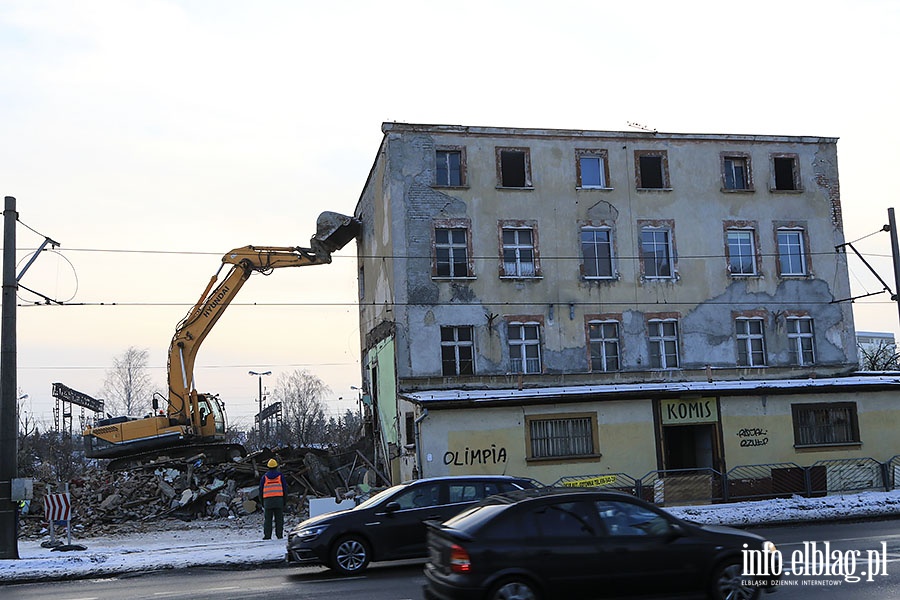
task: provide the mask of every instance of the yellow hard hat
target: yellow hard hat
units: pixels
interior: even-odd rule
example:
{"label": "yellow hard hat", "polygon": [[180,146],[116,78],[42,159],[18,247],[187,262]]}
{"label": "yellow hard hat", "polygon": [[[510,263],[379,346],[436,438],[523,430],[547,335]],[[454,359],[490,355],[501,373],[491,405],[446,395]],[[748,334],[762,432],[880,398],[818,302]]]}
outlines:
{"label": "yellow hard hat", "polygon": [[278,462],[273,458],[268,460],[267,466],[270,468],[274,468],[278,467]]}

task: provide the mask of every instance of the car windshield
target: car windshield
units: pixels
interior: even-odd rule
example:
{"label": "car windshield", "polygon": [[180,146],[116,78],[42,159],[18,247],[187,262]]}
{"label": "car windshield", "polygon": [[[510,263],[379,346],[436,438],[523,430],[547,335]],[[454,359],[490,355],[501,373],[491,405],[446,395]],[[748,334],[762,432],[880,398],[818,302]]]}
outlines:
{"label": "car windshield", "polygon": [[368,508],[379,503],[393,495],[397,492],[407,487],[407,484],[399,484],[386,489],[372,496],[352,509],[353,510]]}

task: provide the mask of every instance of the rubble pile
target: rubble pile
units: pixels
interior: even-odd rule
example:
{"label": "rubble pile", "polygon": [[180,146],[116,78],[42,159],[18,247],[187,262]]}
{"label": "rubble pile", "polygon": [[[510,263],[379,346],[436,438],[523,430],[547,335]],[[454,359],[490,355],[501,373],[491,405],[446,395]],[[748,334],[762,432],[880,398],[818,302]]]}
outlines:
{"label": "rubble pile", "polygon": [[[197,520],[232,519],[254,514],[260,509],[259,480],[268,469],[266,463],[271,458],[277,459],[288,488],[285,500],[285,513],[303,518],[308,513],[308,497],[334,497],[338,499],[365,497],[374,489],[381,489],[387,483],[359,450],[338,457],[320,450],[282,448],[261,451],[229,463],[208,463],[202,453],[187,459],[172,460],[163,458],[127,471],[113,472],[94,468],[69,482],[71,525],[82,538],[136,529],[136,524],[158,521],[162,519]],[[22,514],[20,534],[24,537],[41,537],[47,529],[43,508],[45,494],[65,492],[65,485],[34,480],[34,495],[26,514]]]}

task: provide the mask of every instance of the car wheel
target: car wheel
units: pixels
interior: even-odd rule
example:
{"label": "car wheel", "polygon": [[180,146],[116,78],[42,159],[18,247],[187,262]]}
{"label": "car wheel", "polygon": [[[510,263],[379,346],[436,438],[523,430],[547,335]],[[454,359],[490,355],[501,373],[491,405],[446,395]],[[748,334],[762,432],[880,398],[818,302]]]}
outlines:
{"label": "car wheel", "polygon": [[489,596],[489,600],[539,600],[540,596],[537,590],[533,584],[525,579],[515,578],[503,580],[493,588]]}
{"label": "car wheel", "polygon": [[339,540],[333,548],[331,556],[331,568],[344,575],[350,575],[360,573],[368,566],[371,559],[367,543],[357,536],[347,536]]}
{"label": "car wheel", "polygon": [[759,598],[761,590],[757,586],[744,585],[748,578],[744,576],[741,564],[737,563],[727,563],[719,566],[715,571],[711,583],[710,596],[711,600],[755,600]]}

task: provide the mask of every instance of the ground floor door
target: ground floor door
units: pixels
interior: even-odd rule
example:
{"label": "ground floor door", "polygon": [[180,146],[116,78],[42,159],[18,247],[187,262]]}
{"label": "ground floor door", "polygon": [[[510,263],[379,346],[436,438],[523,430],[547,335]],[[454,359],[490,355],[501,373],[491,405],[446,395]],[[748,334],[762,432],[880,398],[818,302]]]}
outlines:
{"label": "ground floor door", "polygon": [[718,463],[715,424],[696,424],[694,425],[669,425],[663,427],[663,446],[664,466],[665,470],[679,469],[716,468]]}

